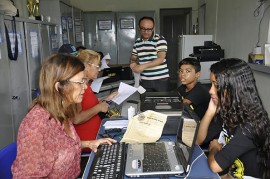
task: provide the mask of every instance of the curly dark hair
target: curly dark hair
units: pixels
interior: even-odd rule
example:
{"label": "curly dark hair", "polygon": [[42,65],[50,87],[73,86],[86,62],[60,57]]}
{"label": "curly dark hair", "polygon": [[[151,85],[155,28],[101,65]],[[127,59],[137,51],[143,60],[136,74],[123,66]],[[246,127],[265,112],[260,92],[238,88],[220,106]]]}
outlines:
{"label": "curly dark hair", "polygon": [[[234,58],[229,59],[224,59],[214,64],[210,68],[210,70],[215,76],[217,84],[217,93],[219,100],[218,108],[221,109],[217,112],[217,116],[222,118],[225,126],[231,130],[238,126],[241,128],[244,135],[251,136],[255,145],[258,147],[258,162],[264,172],[263,178],[270,178],[270,121],[267,113],[263,106],[262,102],[257,89],[255,79],[252,71],[249,65],[245,61]],[[246,130],[244,126],[249,126],[251,130]]]}

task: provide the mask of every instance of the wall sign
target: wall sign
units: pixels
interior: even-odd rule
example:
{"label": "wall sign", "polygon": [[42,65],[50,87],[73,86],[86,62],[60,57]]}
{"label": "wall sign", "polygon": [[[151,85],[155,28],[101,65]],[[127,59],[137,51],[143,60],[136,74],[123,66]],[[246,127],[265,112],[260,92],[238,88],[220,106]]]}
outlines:
{"label": "wall sign", "polygon": [[73,21],[71,16],[67,17],[68,30],[69,29],[73,29]]}
{"label": "wall sign", "polygon": [[53,51],[57,51],[58,49],[58,45],[57,34],[53,33],[52,32],[50,36],[51,46],[51,50]]}
{"label": "wall sign", "polygon": [[35,31],[30,31],[30,36],[31,52],[32,58],[37,58],[39,55],[39,48],[38,33]]}
{"label": "wall sign", "polygon": [[62,15],[61,20],[62,30],[65,31],[66,31],[68,27],[66,26],[68,25],[67,22],[68,24],[66,17],[63,17]]}
{"label": "wall sign", "polygon": [[111,30],[112,28],[112,20],[98,20],[98,29],[101,30]]}
{"label": "wall sign", "polygon": [[121,18],[120,21],[120,29],[134,29],[134,19],[132,18]]}
{"label": "wall sign", "polygon": [[82,42],[82,35],[81,22],[81,18],[75,17],[74,23],[75,27],[74,25],[75,29],[75,41],[78,42]]}

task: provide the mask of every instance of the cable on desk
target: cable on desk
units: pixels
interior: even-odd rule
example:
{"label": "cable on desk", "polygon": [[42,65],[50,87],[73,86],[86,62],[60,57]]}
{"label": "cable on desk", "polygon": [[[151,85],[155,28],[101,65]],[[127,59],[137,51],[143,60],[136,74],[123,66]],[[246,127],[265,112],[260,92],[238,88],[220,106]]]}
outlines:
{"label": "cable on desk", "polygon": [[193,164],[197,161],[195,160],[198,160],[204,153],[203,152],[198,156],[197,156],[191,164],[190,167],[190,169],[187,175],[184,179],[188,179],[187,178],[189,175],[192,169]]}

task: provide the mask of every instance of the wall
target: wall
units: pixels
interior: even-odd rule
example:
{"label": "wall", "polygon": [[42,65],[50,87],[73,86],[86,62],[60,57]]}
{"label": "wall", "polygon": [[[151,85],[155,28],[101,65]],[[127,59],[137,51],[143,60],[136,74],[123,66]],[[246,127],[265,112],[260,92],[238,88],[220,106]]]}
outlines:
{"label": "wall", "polygon": [[[197,17],[198,0],[135,0],[131,1],[123,0],[90,0],[92,1],[86,0],[70,0],[70,3],[74,6],[82,10],[83,11],[113,11],[124,12],[131,11],[129,12],[140,11],[150,11],[154,10],[156,13],[156,19],[159,19],[159,10],[162,8],[183,8],[192,7],[193,11],[192,18],[192,23],[193,25],[196,21]],[[159,29],[159,22],[157,22],[157,29]]]}
{"label": "wall", "polygon": [[[261,16],[257,17],[253,17],[253,11],[257,8],[258,0],[165,0],[147,0],[147,4],[145,0],[136,0],[127,2],[126,0],[118,0],[112,3],[112,0],[91,0],[91,3],[87,0],[70,0],[71,4],[85,11],[117,11],[156,10],[156,18],[159,19],[159,8],[177,8],[192,7],[193,11],[192,20],[192,25],[196,22],[198,5],[206,3],[205,34],[214,34],[214,40],[224,48],[226,57],[235,57],[247,60],[248,55],[256,45],[258,38],[259,24]],[[270,75],[265,73],[254,71],[255,76],[259,92],[262,98],[265,107],[270,115],[270,97],[269,93],[270,85]],[[259,45],[262,46],[268,41],[270,44],[270,29],[269,31],[270,7],[265,14],[261,24],[261,28],[260,41]],[[264,9],[270,4],[269,0],[264,4]]]}
{"label": "wall", "polygon": [[[256,45],[258,38],[258,36],[260,17],[254,17],[253,14],[254,10],[257,8],[257,4],[258,0],[205,0],[206,6],[206,32],[210,34],[213,33],[216,41],[219,44],[225,49],[225,57],[235,57],[240,58],[247,61],[248,55]],[[256,81],[259,92],[265,107],[270,115],[270,97],[269,93],[270,85],[270,74],[254,71]],[[263,47],[266,42],[270,38],[268,34],[269,32],[270,6],[265,14],[261,24],[260,42],[258,45]],[[270,4],[269,0],[264,5],[264,9]]]}

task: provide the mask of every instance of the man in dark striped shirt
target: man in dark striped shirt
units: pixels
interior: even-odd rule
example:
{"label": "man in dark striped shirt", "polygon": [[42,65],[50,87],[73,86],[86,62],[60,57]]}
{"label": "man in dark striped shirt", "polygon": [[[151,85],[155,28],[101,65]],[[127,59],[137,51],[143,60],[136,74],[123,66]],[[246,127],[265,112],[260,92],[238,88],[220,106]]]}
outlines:
{"label": "man in dark striped shirt", "polygon": [[130,68],[131,68],[133,72],[141,74],[141,85],[148,91],[170,91],[169,84],[169,70],[167,66],[166,58],[167,47],[167,43],[164,37],[158,34],[154,34],[154,25],[155,25],[153,17],[142,17],[139,21],[139,28],[141,37],[136,40],[132,51]]}

